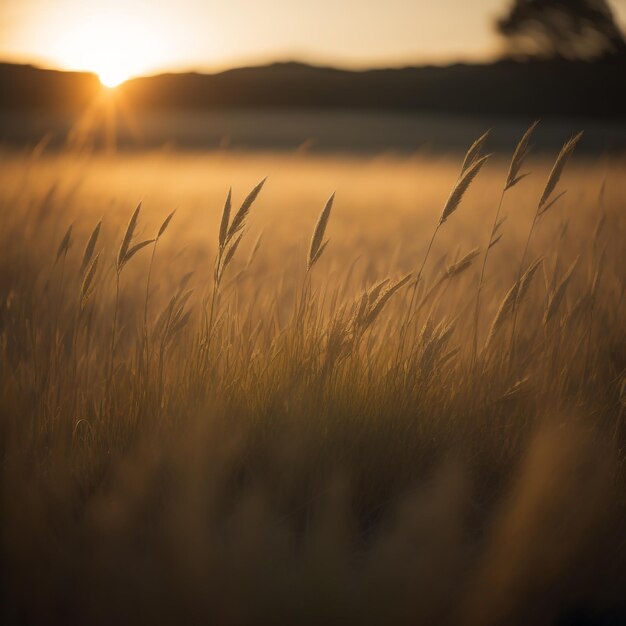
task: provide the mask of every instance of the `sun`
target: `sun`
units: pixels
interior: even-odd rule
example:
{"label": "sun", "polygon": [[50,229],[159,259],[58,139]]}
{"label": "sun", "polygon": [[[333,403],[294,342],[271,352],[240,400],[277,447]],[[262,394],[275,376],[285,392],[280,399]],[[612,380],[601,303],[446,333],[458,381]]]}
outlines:
{"label": "sun", "polygon": [[107,68],[109,69],[97,70],[97,74],[101,84],[108,89],[114,89],[123,83],[130,77],[124,70],[123,68]]}
{"label": "sun", "polygon": [[64,25],[57,40],[55,55],[63,67],[97,74],[103,86],[113,89],[130,78],[153,71],[163,62],[163,37],[153,26],[135,14],[115,11],[78,16],[71,22]]}

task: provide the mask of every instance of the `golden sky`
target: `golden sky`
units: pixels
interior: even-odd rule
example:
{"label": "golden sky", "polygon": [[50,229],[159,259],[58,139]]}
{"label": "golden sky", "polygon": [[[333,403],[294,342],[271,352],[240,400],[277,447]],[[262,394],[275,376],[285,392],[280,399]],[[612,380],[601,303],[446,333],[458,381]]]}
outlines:
{"label": "golden sky", "polygon": [[[216,70],[237,65],[292,59],[354,67],[377,66],[470,59],[485,59],[497,52],[499,43],[492,30],[493,19],[506,7],[503,0],[6,0],[0,0],[0,59],[21,62],[32,62],[42,66],[96,71],[113,83],[130,76],[172,70]],[[621,20],[626,19],[626,2],[619,0],[613,4]]]}

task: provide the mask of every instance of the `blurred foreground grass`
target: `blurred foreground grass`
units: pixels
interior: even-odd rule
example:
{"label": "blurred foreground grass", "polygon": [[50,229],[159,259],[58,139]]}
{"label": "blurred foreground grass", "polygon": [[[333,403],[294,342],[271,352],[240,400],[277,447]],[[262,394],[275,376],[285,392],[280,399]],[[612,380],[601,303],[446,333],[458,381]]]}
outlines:
{"label": "blurred foreground grass", "polygon": [[[353,158],[221,153],[198,155],[167,152],[110,156],[5,152],[0,157],[0,369],[3,618],[6,623],[174,623],[545,624],[623,609],[626,562],[624,419],[626,369],[624,160],[571,159],[554,194],[568,192],[538,220],[522,266],[522,253],[552,162],[530,159],[523,168],[533,173],[504,195],[502,237],[488,253],[476,335],[475,308],[479,275],[511,155],[495,155],[480,171],[454,214],[441,225],[416,287],[414,282],[447,197],[458,179],[460,163],[447,158]],[[228,188],[233,185],[231,224],[246,193],[265,175],[269,178],[242,223],[244,236],[215,283],[222,211]],[[307,273],[309,243],[321,209],[332,191],[337,193],[325,234],[331,241]],[[508,291],[538,261],[513,314],[501,313]],[[171,210],[177,210],[160,238],[128,257],[134,243],[153,239]],[[119,253],[129,219],[141,200],[132,243]],[[410,272],[412,277],[371,315],[384,291]],[[86,244],[101,217],[102,225],[90,255]],[[222,264],[239,233],[222,250]]]}

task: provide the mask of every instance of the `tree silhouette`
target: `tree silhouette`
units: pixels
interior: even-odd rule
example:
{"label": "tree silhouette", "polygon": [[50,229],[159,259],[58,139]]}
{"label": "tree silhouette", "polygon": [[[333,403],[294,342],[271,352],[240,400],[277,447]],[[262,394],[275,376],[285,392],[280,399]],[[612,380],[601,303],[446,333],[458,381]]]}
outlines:
{"label": "tree silhouette", "polygon": [[507,12],[496,24],[497,30],[508,39],[513,52],[527,55],[572,58],[594,58],[612,56],[626,56],[626,43],[606,0],[514,0]]}

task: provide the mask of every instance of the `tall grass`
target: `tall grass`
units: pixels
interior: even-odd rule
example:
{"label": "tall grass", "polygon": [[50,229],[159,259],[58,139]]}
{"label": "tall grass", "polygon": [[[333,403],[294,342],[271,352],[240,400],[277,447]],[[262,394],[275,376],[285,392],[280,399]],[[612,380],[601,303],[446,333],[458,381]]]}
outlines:
{"label": "tall grass", "polygon": [[[235,194],[229,190],[224,205],[180,196],[175,220],[171,206],[153,210],[148,197],[133,212],[125,197],[99,221],[65,181],[72,176],[61,155],[57,170],[42,156],[11,156],[6,168],[56,178],[20,189],[3,184],[0,268],[0,398],[3,616],[7,623],[178,623],[543,624],[622,610],[626,575],[623,455],[626,365],[623,184],[612,173],[597,201],[603,171],[581,160],[574,178],[564,167],[578,138],[566,145],[549,175],[525,242],[518,239],[544,166],[535,160],[532,174],[519,186],[534,124],[520,141],[504,180],[497,158],[481,157],[487,133],[471,146],[458,174],[445,170],[452,192],[433,186],[422,214],[365,210],[342,199],[302,196],[298,210],[269,213],[280,187],[258,182],[231,218]],[[560,180],[574,200],[544,216]],[[263,242],[244,235],[264,225]],[[508,227],[500,221],[506,191]],[[389,232],[410,245],[399,251]],[[407,228],[417,220],[436,228]],[[357,259],[358,237],[368,238]],[[199,202],[195,215],[184,206]]]}

